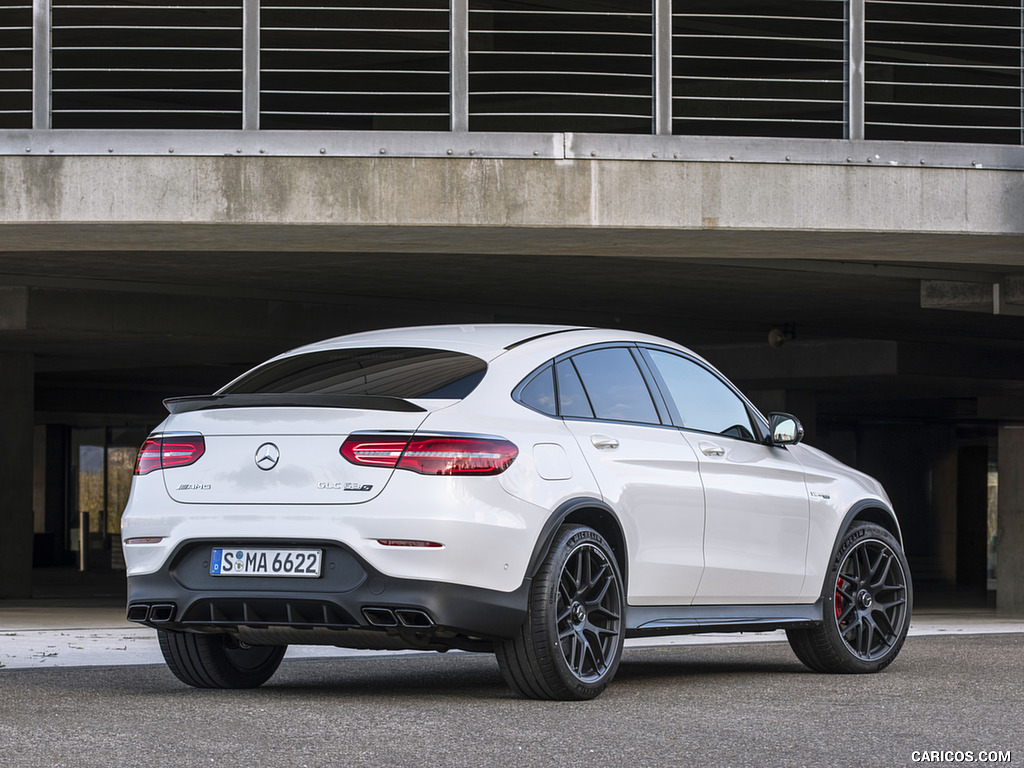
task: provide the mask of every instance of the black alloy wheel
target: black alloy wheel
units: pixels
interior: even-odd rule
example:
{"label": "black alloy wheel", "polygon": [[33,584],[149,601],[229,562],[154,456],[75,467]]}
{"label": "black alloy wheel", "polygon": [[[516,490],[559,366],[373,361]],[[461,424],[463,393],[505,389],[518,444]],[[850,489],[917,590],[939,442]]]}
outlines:
{"label": "black alloy wheel", "polygon": [[884,657],[901,638],[900,634],[907,611],[907,576],[894,552],[886,543],[876,539],[867,539],[856,545],[847,555],[837,577],[835,591],[835,621],[839,635],[851,653],[863,661],[872,662]]}
{"label": "black alloy wheel", "polygon": [[808,628],[787,630],[787,636],[796,655],[810,668],[818,672],[857,673],[880,671],[891,663],[902,648],[909,628],[913,594],[909,567],[899,543],[891,533],[875,524],[857,523],[846,533],[826,578],[822,604],[823,615],[821,624]]}
{"label": "black alloy wheel", "polygon": [[617,562],[607,542],[594,529],[579,525],[564,525],[557,533],[545,560],[533,581],[527,619],[515,637],[496,644],[496,654],[502,674],[512,689],[526,698],[566,700],[593,699],[605,689],[617,671],[624,640],[625,591]]}

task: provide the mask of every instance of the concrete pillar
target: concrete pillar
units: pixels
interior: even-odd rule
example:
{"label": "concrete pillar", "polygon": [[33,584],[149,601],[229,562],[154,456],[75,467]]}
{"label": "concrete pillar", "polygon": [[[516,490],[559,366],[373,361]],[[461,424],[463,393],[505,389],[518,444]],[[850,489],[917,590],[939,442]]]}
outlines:
{"label": "concrete pillar", "polygon": [[0,353],[0,469],[0,598],[23,598],[31,596],[31,578],[33,543],[33,508],[34,368],[32,355],[27,353]]}
{"label": "concrete pillar", "polygon": [[1004,426],[999,429],[998,445],[998,538],[996,575],[997,581],[997,610],[1001,613],[1024,614],[1024,426]]}

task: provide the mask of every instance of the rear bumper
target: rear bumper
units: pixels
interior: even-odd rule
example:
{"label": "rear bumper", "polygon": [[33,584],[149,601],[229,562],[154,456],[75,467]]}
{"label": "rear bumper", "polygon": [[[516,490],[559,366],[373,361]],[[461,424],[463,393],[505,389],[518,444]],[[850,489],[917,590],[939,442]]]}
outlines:
{"label": "rear bumper", "polygon": [[[315,579],[260,577],[217,577],[209,574],[209,555],[215,541],[190,541],[183,543],[156,573],[128,576],[127,619],[156,628],[174,631],[218,632],[236,635],[247,641],[274,644],[321,644],[373,648],[483,648],[492,640],[510,637],[525,620],[530,582],[528,578],[512,593],[455,584],[393,577],[382,574],[337,542],[285,541],[276,539],[272,546],[316,546],[324,549],[322,575]],[[239,544],[270,545],[266,540],[235,541]]]}

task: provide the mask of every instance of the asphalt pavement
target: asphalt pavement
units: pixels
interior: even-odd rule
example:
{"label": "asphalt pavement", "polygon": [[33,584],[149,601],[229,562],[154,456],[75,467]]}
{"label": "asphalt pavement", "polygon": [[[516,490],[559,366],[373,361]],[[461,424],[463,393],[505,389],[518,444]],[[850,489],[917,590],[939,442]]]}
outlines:
{"label": "asphalt pavement", "polygon": [[[997,765],[1024,761],[1024,696],[1024,634],[952,635],[913,636],[891,668],[871,676],[835,676],[810,673],[780,641],[628,648],[616,680],[598,700],[580,703],[526,701],[514,697],[503,683],[493,656],[459,653],[286,661],[270,683],[253,691],[196,690],[182,685],[161,665],[0,669],[0,765],[22,768],[106,768],[110,766],[357,766],[504,768],[523,766],[734,766],[892,766],[921,764],[921,756],[974,756],[976,764]],[[953,765],[959,762],[927,759],[929,765]]]}
{"label": "asphalt pavement", "polygon": [[54,597],[20,602],[0,601],[0,768],[115,768],[201,766],[320,768],[329,766],[495,768],[560,767],[793,766],[1011,765],[1024,763],[1024,617],[1008,617],[985,608],[956,609],[939,604],[915,612],[908,642],[891,668],[871,676],[836,676],[811,673],[796,660],[780,632],[629,641],[616,680],[598,700],[580,703],[526,701],[512,696],[491,655],[381,652],[309,647],[292,649],[276,675],[262,688],[249,691],[194,690],[180,683],[162,663],[153,630],[124,621],[123,601],[114,593],[104,598]]}

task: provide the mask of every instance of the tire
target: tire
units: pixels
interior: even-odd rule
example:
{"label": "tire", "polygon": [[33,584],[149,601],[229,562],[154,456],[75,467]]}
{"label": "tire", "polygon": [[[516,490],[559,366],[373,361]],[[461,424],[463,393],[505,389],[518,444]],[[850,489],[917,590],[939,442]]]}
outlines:
{"label": "tire", "polygon": [[608,686],[617,671],[623,646],[625,595],[619,567],[607,542],[593,529],[579,525],[564,525],[558,530],[547,555],[532,583],[527,617],[517,635],[494,645],[499,667],[508,685],[520,696],[533,699],[562,700],[586,700],[595,698]]}
{"label": "tire", "polygon": [[198,634],[158,630],[159,645],[167,666],[178,679],[192,687],[229,689],[258,687],[268,680],[278,668],[288,646],[243,646],[224,634]]}
{"label": "tire", "polygon": [[822,598],[823,622],[813,627],[787,630],[787,637],[796,656],[814,671],[832,673],[868,673],[880,671],[893,662],[904,644],[910,622],[913,594],[910,571],[900,544],[890,532],[875,524],[857,523],[847,531],[826,577]]}

